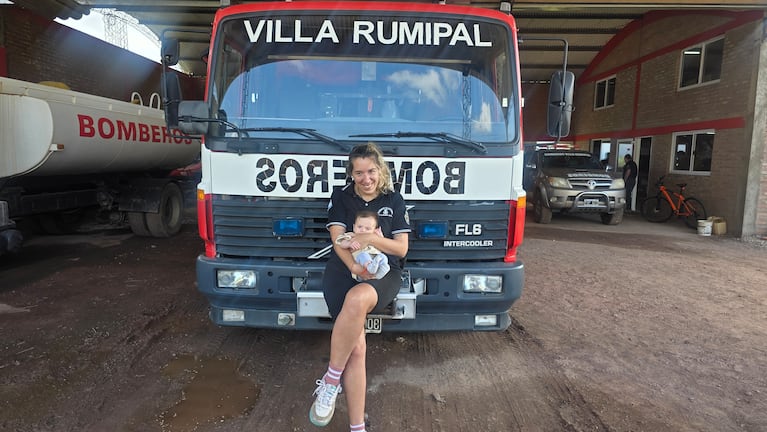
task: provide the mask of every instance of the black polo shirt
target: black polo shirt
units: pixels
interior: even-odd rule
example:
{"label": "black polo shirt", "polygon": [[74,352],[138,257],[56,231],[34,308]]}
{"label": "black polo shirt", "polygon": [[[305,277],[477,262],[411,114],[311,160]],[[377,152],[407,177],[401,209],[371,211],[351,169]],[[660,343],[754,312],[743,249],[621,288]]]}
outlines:
{"label": "black polo shirt", "polygon": [[[357,212],[363,210],[373,211],[377,213],[383,235],[388,238],[392,238],[395,234],[411,232],[408,216],[403,197],[397,192],[392,191],[380,194],[374,200],[367,202],[354,192],[354,183],[350,183],[345,186],[333,191],[328,208],[328,220],[327,227],[334,225],[342,226],[347,231],[352,231]],[[401,259],[387,254],[390,263],[398,263],[401,269]]]}

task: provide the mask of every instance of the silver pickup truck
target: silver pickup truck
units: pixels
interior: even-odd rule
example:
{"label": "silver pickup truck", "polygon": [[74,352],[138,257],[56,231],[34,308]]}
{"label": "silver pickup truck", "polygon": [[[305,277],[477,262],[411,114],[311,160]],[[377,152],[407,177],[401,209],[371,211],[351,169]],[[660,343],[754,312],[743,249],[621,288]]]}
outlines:
{"label": "silver pickup truck", "polygon": [[534,211],[534,220],[538,223],[550,223],[553,212],[599,213],[604,224],[615,225],[622,221],[626,201],[624,183],[623,179],[611,176],[591,153],[585,151],[563,150],[535,150],[526,156],[524,186],[528,196],[528,202],[532,203]]}

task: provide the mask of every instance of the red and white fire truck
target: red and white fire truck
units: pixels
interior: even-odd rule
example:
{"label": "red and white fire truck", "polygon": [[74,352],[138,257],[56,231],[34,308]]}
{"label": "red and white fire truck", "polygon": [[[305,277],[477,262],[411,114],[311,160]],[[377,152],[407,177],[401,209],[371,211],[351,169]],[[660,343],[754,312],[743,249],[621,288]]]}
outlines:
{"label": "red and white fire truck", "polygon": [[[182,101],[172,76],[164,81],[166,116],[171,126],[203,137],[202,178],[198,188],[198,224],[206,248],[197,261],[198,288],[210,302],[210,317],[216,324],[287,329],[328,329],[331,325],[319,283],[331,245],[326,227],[328,201],[332,190],[346,184],[345,166],[349,150],[355,145],[373,141],[384,151],[397,190],[405,197],[413,230],[401,291],[385,316],[369,316],[367,331],[502,330],[510,324],[509,309],[523,289],[523,265],[516,255],[523,238],[526,199],[522,185],[523,169],[520,80],[516,24],[511,14],[474,7],[431,3],[325,2],[253,2],[224,8],[217,12],[212,28],[205,101]],[[164,40],[163,63],[170,67],[178,62],[179,40]]]}

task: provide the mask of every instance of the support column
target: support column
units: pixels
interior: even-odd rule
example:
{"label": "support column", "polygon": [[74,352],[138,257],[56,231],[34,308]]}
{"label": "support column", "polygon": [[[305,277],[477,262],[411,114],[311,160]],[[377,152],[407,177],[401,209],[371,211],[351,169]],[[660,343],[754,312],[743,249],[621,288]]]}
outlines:
{"label": "support column", "polygon": [[767,236],[767,17],[762,24],[762,31],[757,71],[756,88],[754,103],[752,133],[747,178],[741,237]]}

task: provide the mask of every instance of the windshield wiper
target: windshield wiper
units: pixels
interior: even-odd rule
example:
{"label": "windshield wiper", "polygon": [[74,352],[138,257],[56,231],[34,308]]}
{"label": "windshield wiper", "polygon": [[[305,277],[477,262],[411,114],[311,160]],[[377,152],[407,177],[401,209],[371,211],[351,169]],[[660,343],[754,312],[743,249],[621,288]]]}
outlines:
{"label": "windshield wiper", "polygon": [[239,129],[244,132],[279,132],[294,133],[309,138],[314,138],[328,144],[334,145],[347,152],[351,149],[346,145],[329,136],[317,132],[316,129],[306,128],[275,127],[262,127],[260,128],[253,128]]}
{"label": "windshield wiper", "polygon": [[468,140],[446,132],[405,132],[399,131],[394,133],[363,134],[355,135],[350,135],[351,138],[376,138],[380,137],[403,138],[409,138],[413,137],[418,138],[427,138],[435,141],[460,145],[476,151],[483,154],[487,154],[487,148],[482,144],[472,140]]}

